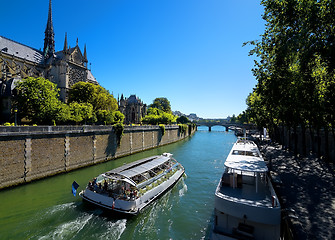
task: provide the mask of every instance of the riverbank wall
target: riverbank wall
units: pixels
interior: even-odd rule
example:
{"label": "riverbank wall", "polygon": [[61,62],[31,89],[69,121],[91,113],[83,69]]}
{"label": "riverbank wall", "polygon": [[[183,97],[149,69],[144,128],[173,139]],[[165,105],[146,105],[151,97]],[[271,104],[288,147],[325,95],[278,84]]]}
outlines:
{"label": "riverbank wall", "polygon": [[165,125],[165,132],[158,126],[125,126],[123,134],[120,139],[115,133],[112,126],[93,126],[39,126],[17,127],[0,127],[0,189],[28,182],[42,178],[107,161],[142,151],[172,143],[182,140],[192,135],[197,130],[190,127],[187,131],[183,132],[178,125]]}

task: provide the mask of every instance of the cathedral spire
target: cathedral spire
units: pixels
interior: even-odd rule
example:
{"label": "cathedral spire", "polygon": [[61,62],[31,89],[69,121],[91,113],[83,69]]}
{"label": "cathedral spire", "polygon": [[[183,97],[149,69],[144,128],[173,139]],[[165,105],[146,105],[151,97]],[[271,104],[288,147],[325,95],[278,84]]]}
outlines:
{"label": "cathedral spire", "polygon": [[45,58],[48,58],[54,55],[55,50],[54,33],[52,19],[52,2],[53,1],[49,0],[49,7],[47,24],[45,32],[44,47],[43,53],[44,53]]}
{"label": "cathedral spire", "polygon": [[64,52],[67,51],[67,45],[68,47],[67,38],[67,33],[65,33],[64,47],[63,50]]}

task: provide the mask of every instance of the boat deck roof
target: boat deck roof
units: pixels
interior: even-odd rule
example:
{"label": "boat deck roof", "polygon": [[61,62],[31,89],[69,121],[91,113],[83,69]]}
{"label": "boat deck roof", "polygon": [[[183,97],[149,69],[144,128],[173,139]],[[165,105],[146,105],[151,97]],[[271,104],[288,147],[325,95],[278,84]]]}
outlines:
{"label": "boat deck roof", "polygon": [[105,173],[106,175],[113,174],[118,174],[128,178],[138,175],[157,167],[170,159],[170,157],[164,156],[153,156],[147,158],[136,161],[122,166],[118,168],[112,170]]}
{"label": "boat deck roof", "polygon": [[258,192],[256,192],[256,190],[255,185],[246,184],[242,184],[242,188],[234,188],[227,186],[222,186],[220,187],[218,196],[227,200],[244,204],[249,205],[261,207],[272,207],[272,196],[268,186],[267,186],[263,184],[258,184]]}
{"label": "boat deck roof", "polygon": [[233,146],[224,164],[227,167],[232,169],[250,172],[266,172],[269,170],[268,169],[265,162],[260,153],[257,146],[254,142],[246,140],[244,141],[237,141]]}

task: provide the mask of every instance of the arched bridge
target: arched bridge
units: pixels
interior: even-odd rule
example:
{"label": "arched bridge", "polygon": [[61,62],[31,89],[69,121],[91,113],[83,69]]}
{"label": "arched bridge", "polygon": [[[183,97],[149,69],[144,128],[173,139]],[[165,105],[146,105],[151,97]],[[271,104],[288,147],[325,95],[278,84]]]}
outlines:
{"label": "arched bridge", "polygon": [[205,122],[197,122],[196,124],[197,128],[199,126],[206,126],[209,128],[209,132],[213,126],[221,126],[225,127],[226,131],[230,130],[229,129],[237,131],[235,130],[240,129],[249,129],[253,128],[253,125],[251,124],[244,124],[236,123],[218,122],[209,122],[203,121]]}

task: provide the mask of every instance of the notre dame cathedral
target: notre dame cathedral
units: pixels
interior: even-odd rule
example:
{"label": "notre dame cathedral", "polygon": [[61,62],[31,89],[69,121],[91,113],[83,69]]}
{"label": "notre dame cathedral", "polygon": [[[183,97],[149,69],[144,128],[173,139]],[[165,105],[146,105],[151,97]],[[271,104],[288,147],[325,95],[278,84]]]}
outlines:
{"label": "notre dame cathedral", "polygon": [[42,77],[48,79],[57,85],[60,90],[60,99],[66,103],[67,97],[67,93],[71,86],[79,81],[90,82],[98,85],[98,83],[87,66],[88,61],[87,58],[86,45],[85,45],[83,54],[78,45],[78,39],[75,47],[71,48],[68,46],[66,33],[65,37],[63,50],[56,52],[55,49],[54,32],[52,18],[52,7],[51,0],[49,0],[49,6],[47,23],[45,31],[44,47],[42,51],[33,48],[6,38],[0,35],[0,122],[10,121],[11,111],[12,111],[11,100],[15,90],[15,83],[20,80],[29,77]]}

